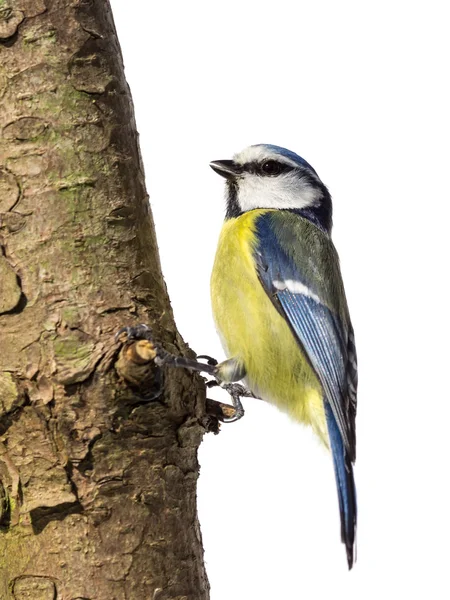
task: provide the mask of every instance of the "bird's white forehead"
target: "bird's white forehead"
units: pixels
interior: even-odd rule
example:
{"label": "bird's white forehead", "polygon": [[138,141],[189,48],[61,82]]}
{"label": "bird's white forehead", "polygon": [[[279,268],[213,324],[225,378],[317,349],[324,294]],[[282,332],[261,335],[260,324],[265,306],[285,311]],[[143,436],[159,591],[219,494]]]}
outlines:
{"label": "bird's white forehead", "polygon": [[296,162],[263,145],[254,145],[246,148],[233,156],[233,161],[240,165],[253,162],[261,162],[265,160],[276,160],[295,167],[300,166]]}

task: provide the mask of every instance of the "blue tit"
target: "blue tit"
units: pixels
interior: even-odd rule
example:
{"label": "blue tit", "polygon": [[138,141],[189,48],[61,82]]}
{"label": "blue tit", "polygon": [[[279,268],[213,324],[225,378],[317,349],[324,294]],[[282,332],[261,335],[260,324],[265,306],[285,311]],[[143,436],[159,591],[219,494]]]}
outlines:
{"label": "blue tit", "polygon": [[254,395],[274,404],[297,421],[310,425],[325,446],[331,450],[337,486],[341,524],[341,538],[346,548],[348,567],[352,567],[355,557],[355,539],[357,515],[356,494],[353,471],[356,444],[355,433],[357,370],[355,343],[336,250],[331,239],[332,219],[332,198],[313,167],[295,153],[277,146],[261,144],[248,147],[230,160],[213,161],[209,166],[226,179],[227,197],[226,217],[220,237],[211,279],[211,296],[215,323],[228,359],[217,368],[218,377],[227,382],[242,380]]}

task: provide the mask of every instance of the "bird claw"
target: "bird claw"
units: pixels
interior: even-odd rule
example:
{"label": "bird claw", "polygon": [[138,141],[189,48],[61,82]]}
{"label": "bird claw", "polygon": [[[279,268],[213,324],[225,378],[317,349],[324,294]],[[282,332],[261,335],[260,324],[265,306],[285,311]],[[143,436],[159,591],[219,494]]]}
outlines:
{"label": "bird claw", "polygon": [[235,410],[235,414],[230,417],[225,417],[222,419],[224,423],[231,423],[237,421],[243,417],[245,413],[243,406],[240,399],[239,389],[236,389],[236,387],[241,388],[244,386],[235,386],[235,384],[227,384],[233,388],[225,388],[231,396],[232,404]]}
{"label": "bird claw", "polygon": [[197,359],[205,359],[207,360],[207,364],[214,366],[216,366],[218,365],[218,361],[214,358],[208,355],[197,355]]}
{"label": "bird claw", "polygon": [[[164,364],[166,355],[168,354],[163,348],[154,341],[152,330],[148,325],[144,324],[138,324],[140,325],[123,327],[115,334],[115,338],[116,344],[119,340],[125,343],[135,342],[145,340],[150,344],[155,354],[154,361],[159,367]],[[122,334],[126,334],[126,339],[121,339]]]}
{"label": "bird claw", "polygon": [[207,388],[217,387],[220,386],[220,383],[215,379],[205,382],[207,383],[205,384]]}
{"label": "bird claw", "polygon": [[152,332],[151,328],[145,324],[140,324],[136,326],[132,326],[122,327],[115,335],[115,342],[118,342],[122,334],[126,333],[127,341],[133,341],[140,340],[144,339],[152,343],[154,343]]}

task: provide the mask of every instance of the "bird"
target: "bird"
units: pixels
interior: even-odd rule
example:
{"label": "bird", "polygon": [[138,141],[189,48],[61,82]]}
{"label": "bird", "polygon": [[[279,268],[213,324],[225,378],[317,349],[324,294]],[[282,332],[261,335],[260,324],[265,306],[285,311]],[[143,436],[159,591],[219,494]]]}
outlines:
{"label": "bird", "polygon": [[225,382],[242,381],[252,394],[277,406],[295,421],[310,425],[321,441],[331,451],[338,496],[342,541],[345,545],[348,568],[352,569],[356,556],[357,501],[353,467],[356,456],[355,422],[357,398],[357,361],[354,336],[336,250],[331,238],[332,224],[332,202],[330,193],[312,166],[296,153],[276,145],[258,144],[247,147],[231,159],[211,161],[210,167],[226,180],[226,215],[219,239],[211,277],[211,298],[214,321],[227,358],[216,367],[216,377]]}

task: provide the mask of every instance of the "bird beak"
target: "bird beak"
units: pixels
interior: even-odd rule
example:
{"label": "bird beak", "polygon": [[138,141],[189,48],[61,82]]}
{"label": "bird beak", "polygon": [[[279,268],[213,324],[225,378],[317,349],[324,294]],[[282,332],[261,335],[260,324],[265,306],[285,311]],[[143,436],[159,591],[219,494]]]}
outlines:
{"label": "bird beak", "polygon": [[227,179],[232,179],[239,175],[241,171],[241,167],[232,160],[221,160],[217,161],[212,161],[209,166],[217,173],[223,177]]}

